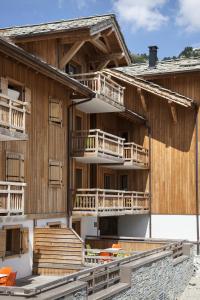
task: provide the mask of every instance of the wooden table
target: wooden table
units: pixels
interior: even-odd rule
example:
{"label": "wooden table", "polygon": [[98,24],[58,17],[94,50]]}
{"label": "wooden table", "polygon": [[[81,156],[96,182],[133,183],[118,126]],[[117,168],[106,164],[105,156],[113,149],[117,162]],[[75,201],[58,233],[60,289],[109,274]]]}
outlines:
{"label": "wooden table", "polygon": [[9,275],[7,274],[1,274],[0,272],[0,279],[3,278],[7,277]]}

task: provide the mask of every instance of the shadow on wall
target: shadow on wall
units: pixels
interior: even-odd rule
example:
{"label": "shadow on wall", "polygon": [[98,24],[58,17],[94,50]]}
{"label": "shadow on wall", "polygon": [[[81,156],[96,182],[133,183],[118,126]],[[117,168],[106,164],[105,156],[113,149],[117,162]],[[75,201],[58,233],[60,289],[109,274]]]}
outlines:
{"label": "shadow on wall", "polygon": [[118,220],[118,234],[119,236],[136,237],[149,237],[149,216],[147,215],[139,215],[131,216],[125,215],[127,216],[120,216]]}

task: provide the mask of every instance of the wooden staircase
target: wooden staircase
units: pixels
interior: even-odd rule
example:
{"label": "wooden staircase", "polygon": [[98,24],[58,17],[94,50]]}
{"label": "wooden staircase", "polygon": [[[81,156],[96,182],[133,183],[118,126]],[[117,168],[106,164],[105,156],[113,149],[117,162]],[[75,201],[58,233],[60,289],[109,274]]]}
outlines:
{"label": "wooden staircase", "polygon": [[83,251],[84,247],[83,242],[73,229],[65,228],[35,228],[34,233],[34,240],[33,263],[33,274],[42,275],[63,275],[68,274],[79,271],[83,268]]}

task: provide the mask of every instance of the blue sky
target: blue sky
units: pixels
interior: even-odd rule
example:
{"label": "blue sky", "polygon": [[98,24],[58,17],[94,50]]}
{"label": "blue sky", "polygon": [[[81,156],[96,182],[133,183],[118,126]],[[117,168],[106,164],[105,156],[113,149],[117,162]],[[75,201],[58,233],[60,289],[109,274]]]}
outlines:
{"label": "blue sky", "polygon": [[200,0],[15,0],[0,0],[1,5],[0,16],[0,27],[7,27],[17,25],[31,24],[57,20],[75,18],[83,16],[87,16],[111,13],[116,14],[127,44],[129,49],[135,53],[142,53],[147,52],[148,45],[156,44],[159,48],[159,57],[176,55],[186,46],[200,47],[200,19],[199,15],[200,7]]}

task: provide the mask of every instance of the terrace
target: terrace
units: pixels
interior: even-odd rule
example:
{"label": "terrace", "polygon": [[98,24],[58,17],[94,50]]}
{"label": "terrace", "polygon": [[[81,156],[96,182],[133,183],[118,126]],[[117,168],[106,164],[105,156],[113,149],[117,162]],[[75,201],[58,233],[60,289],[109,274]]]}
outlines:
{"label": "terrace", "polygon": [[[119,112],[124,110],[124,88],[118,84],[110,78],[100,72],[93,73],[89,73],[73,75],[72,77],[77,80],[84,85],[90,88],[95,93],[95,97],[90,101],[79,105],[79,109],[84,112],[88,113],[92,113],[115,112]],[[81,99],[74,99],[74,101],[81,101]]]}
{"label": "terrace", "polygon": [[26,108],[26,104],[25,102],[11,97],[11,96],[0,93],[0,141],[21,140],[26,140],[27,136],[25,132],[26,127],[25,126]]}
{"label": "terrace", "polygon": [[110,216],[117,215],[140,214],[145,214],[149,213],[149,194],[144,192],[128,191],[119,190],[99,189],[77,189],[75,197],[73,211],[73,215],[77,215],[82,216],[86,215],[89,216]]}
{"label": "terrace", "polygon": [[[184,262],[189,261],[191,245],[182,241],[160,240],[119,237],[109,237],[105,238],[87,237],[85,244],[90,246],[89,249],[85,249],[84,262],[82,270],[76,271],[72,274],[67,273],[59,277],[57,270],[49,269],[49,276],[47,268],[46,275],[37,276],[35,275],[17,280],[17,287],[0,287],[0,299],[4,299],[8,296],[10,300],[17,296],[21,299],[27,297],[30,299],[57,299],[62,296],[75,297],[75,292],[81,293],[85,292],[83,299],[106,299],[122,291],[126,291],[131,288],[131,284],[137,284],[136,276],[133,283],[130,283],[130,270],[134,271],[135,268],[146,267],[147,274],[150,267],[158,261],[162,261],[162,267],[166,264],[165,268],[175,268],[177,264]],[[96,254],[106,251],[113,254],[108,257]],[[120,246],[117,250],[118,252],[112,252],[111,249],[116,250],[116,248],[112,248],[113,244]],[[165,258],[172,262],[167,266]],[[101,298],[103,294],[105,298]]]}
{"label": "terrace", "polygon": [[14,182],[0,181],[0,216],[2,216],[23,215],[24,213],[24,188],[27,184],[19,182]]}

